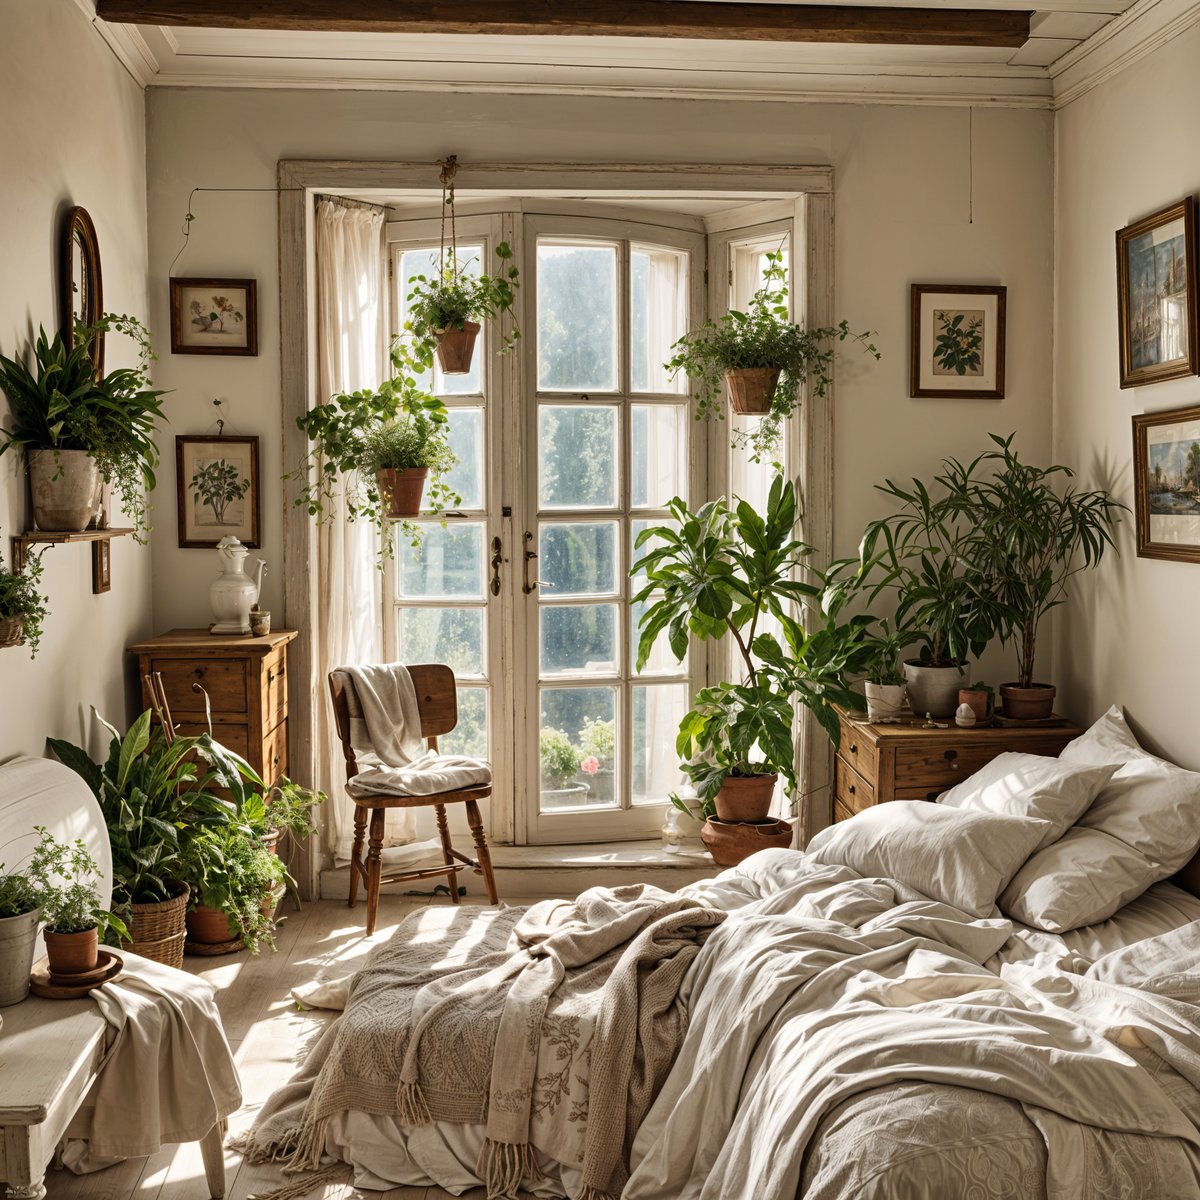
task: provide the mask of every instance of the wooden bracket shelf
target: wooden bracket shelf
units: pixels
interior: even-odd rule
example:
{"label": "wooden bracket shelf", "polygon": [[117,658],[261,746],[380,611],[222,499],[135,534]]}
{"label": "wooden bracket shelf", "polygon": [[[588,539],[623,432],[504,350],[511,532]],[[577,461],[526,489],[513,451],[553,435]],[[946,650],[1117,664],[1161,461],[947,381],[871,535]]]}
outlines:
{"label": "wooden bracket shelf", "polygon": [[85,542],[92,544],[92,594],[107,592],[111,586],[111,562],[109,542],[114,538],[134,533],[133,528],[109,528],[71,532],[57,532],[34,530],[12,538],[12,558],[14,571],[19,572],[23,569],[29,547],[36,545],[54,545]]}

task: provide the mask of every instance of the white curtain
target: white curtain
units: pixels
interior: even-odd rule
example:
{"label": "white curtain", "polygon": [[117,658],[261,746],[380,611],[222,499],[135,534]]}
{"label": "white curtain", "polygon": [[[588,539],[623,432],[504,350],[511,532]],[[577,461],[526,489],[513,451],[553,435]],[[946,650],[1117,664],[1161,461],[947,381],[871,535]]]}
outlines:
{"label": "white curtain", "polygon": [[[321,198],[317,204],[315,235],[317,287],[317,387],[322,402],[335,393],[377,387],[387,371],[387,340],[383,232],[384,211],[377,207]],[[381,595],[377,536],[369,521],[349,522],[339,497],[317,530],[315,643],[318,679],[323,681],[334,667],[383,661]],[[325,844],[339,862],[348,860],[353,838],[353,805],[345,791],[344,758],[334,727],[328,695],[323,686],[317,702],[316,736],[318,784],[331,796],[323,811]],[[410,813],[395,809],[388,814],[387,839],[395,844],[413,839]]]}

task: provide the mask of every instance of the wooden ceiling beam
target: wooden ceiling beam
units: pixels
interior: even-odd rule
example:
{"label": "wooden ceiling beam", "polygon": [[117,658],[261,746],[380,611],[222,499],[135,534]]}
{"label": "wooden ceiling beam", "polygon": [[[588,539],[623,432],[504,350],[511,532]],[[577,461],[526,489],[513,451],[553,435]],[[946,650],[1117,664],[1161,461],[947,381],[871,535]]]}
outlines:
{"label": "wooden ceiling beam", "polygon": [[480,0],[97,0],[97,15],[106,21],[127,24],[259,30],[432,34],[610,36],[942,46],[1021,47],[1029,37],[1030,11],[718,2],[695,0]]}

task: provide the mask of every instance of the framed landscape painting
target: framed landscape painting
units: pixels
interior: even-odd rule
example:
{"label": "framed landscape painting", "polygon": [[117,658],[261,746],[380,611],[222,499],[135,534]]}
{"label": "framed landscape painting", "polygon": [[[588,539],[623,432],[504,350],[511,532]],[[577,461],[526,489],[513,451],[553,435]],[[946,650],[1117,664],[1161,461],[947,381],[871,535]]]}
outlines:
{"label": "framed landscape painting", "polygon": [[1200,407],[1133,416],[1135,501],[1138,556],[1200,563]]}
{"label": "framed landscape painting", "polygon": [[178,501],[178,543],[180,547],[215,547],[222,538],[233,535],[249,548],[259,548],[260,505],[258,469],[258,436],[176,436],[176,449]]}
{"label": "framed landscape painting", "polygon": [[256,282],[252,279],[216,279],[172,278],[170,282],[171,350],[173,354],[196,354],[256,356],[258,352]]}
{"label": "framed landscape painting", "polygon": [[1173,206],[1157,212],[1117,232],[1116,239],[1118,280],[1120,387],[1133,387],[1196,374],[1200,368],[1198,357],[1196,230],[1196,209],[1192,196]]}
{"label": "framed landscape painting", "polygon": [[911,294],[910,396],[917,397],[974,398],[1003,398],[1005,393],[1006,287],[985,285],[913,284]]}

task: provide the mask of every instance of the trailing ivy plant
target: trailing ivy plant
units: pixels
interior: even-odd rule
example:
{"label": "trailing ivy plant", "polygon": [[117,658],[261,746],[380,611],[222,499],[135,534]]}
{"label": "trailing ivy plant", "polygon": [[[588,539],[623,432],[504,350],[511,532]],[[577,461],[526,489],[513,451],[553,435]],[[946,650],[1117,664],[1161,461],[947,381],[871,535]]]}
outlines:
{"label": "trailing ivy plant", "polygon": [[48,612],[48,598],[41,593],[40,584],[43,568],[39,553],[26,552],[22,572],[13,572],[6,569],[0,553],[0,618],[21,617],[23,638],[30,651],[30,657],[35,658],[40,645],[44,622]]}
{"label": "trailing ivy plant", "polygon": [[789,291],[783,250],[768,252],[762,278],[745,311],[734,309],[688,333],[673,344],[673,355],[664,365],[673,377],[681,372],[692,380],[696,419],[725,419],[724,379],[727,372],[737,368],[763,368],[780,370],[769,413],[752,427],[735,435],[734,444],[748,446],[754,461],[770,460],[777,455],[783,422],[799,408],[801,389],[808,385],[816,397],[824,396],[830,384],[836,343],[854,340],[878,361],[880,354],[868,332],[853,333],[846,319],[831,327],[807,329],[791,320],[788,302]]}
{"label": "trailing ivy plant", "polygon": [[447,247],[441,259],[440,269],[431,276],[421,274],[414,277],[407,297],[409,329],[420,342],[432,337],[434,347],[439,336],[448,329],[462,330],[468,321],[481,323],[508,313],[512,319],[511,332],[503,336],[499,344],[500,353],[509,353],[521,335],[513,310],[519,281],[519,269],[512,263],[513,251],[507,242],[500,242],[494,250],[500,266],[495,275],[471,273],[469,269],[474,260],[462,261],[454,248]]}

